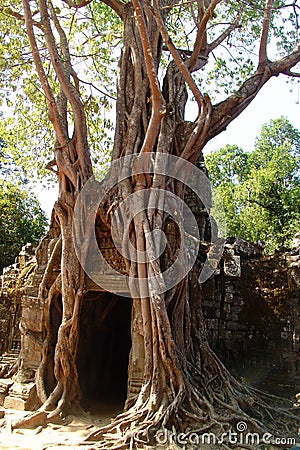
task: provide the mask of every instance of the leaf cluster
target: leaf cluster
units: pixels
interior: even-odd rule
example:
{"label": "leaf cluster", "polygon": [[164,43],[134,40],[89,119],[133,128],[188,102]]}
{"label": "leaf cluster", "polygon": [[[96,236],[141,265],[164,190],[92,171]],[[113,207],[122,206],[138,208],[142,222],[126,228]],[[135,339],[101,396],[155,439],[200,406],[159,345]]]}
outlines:
{"label": "leaf cluster", "polygon": [[300,133],[286,118],[282,117],[271,121],[263,126],[260,135],[256,140],[255,147],[252,152],[246,152],[235,145],[228,145],[207,155],[206,162],[213,187],[222,201],[226,219],[227,233],[241,237],[250,241],[264,240],[265,244],[265,250],[270,253],[280,246],[289,246],[294,235],[300,229]]}
{"label": "leaf cluster", "polygon": [[[227,0],[218,4],[207,26],[207,44],[213,44],[236,20],[240,14],[238,23],[223,41],[214,48],[209,55],[206,63],[196,76],[198,84],[203,92],[207,92],[211,98],[219,100],[236,91],[246,79],[253,75],[256,68],[264,14],[266,4],[265,0],[252,2]],[[285,56],[293,50],[299,41],[299,8],[291,3],[283,0],[275,0],[271,17],[271,21],[268,39],[268,56],[271,60]],[[178,48],[186,52],[187,57],[192,50],[199,24],[196,20],[198,7],[198,2],[181,2],[172,10],[168,18],[168,29],[171,38]]]}
{"label": "leaf cluster", "polygon": [[15,258],[25,244],[29,242],[36,245],[47,228],[47,220],[45,214],[42,210],[38,201],[32,194],[11,183],[1,180],[0,189],[0,252],[1,256],[0,263],[0,273],[4,267],[13,263]]}
{"label": "leaf cluster", "polygon": [[[55,138],[47,113],[47,102],[35,69],[26,31],[22,3],[17,0],[5,1],[0,7],[0,103],[2,107],[0,134],[8,144],[5,152],[32,179],[37,178],[47,182],[54,179],[45,168],[52,156]],[[72,67],[76,72],[79,81],[80,97],[84,105],[88,129],[89,144],[96,171],[101,171],[102,162],[108,162],[111,153],[114,122],[111,109],[115,105],[116,91],[117,65],[123,41],[123,23],[114,11],[100,0],[94,0],[81,7],[71,7],[64,1],[58,0],[53,3],[56,16],[67,38]],[[201,93],[208,93],[211,99],[221,100],[225,96],[234,94],[244,81],[253,75],[257,67],[257,60],[265,7],[265,0],[254,2],[220,1],[208,21],[203,39],[203,51],[199,52],[203,62],[197,70],[196,81]],[[184,2],[161,2],[161,12],[166,18],[166,28],[183,59],[188,59],[193,50],[200,23],[199,8],[200,3],[210,5],[208,1],[199,2],[188,1]],[[272,14],[268,40],[269,57],[288,55],[298,42],[299,10],[295,3],[282,0],[275,0]],[[51,64],[42,28],[37,0],[31,0],[35,33],[40,58],[50,86],[56,98],[60,90],[59,82]],[[158,69],[159,74],[165,71],[170,54],[164,47]],[[67,120],[70,131],[74,125],[71,110]],[[59,44],[60,58],[64,57],[63,44]],[[226,33],[234,23],[231,32]],[[219,39],[225,33],[226,37]]]}
{"label": "leaf cluster", "polygon": [[[24,176],[33,180],[42,180],[45,185],[54,180],[53,174],[45,169],[47,164],[52,159],[55,137],[48,115],[46,98],[35,70],[24,21],[15,17],[24,15],[20,2],[14,1],[0,7],[1,28],[0,33],[0,105],[2,109],[0,125],[0,134],[6,142],[5,154],[6,158],[12,158]],[[112,149],[112,121],[110,112],[116,95],[116,88],[115,84],[119,46],[122,35],[121,23],[116,14],[100,2],[95,1],[83,9],[74,10],[63,3],[58,2],[55,11],[68,38],[69,48],[73,66],[80,81],[80,94],[85,110],[89,132],[89,143],[92,156],[96,169],[100,170],[102,161],[107,162]],[[41,60],[52,90],[57,97],[61,88],[50,62],[50,58],[45,45],[43,33],[39,28],[40,19],[37,12],[33,17],[37,24],[35,31]],[[70,131],[73,126],[73,119],[70,111],[68,124]],[[14,16],[10,15],[13,10]]]}

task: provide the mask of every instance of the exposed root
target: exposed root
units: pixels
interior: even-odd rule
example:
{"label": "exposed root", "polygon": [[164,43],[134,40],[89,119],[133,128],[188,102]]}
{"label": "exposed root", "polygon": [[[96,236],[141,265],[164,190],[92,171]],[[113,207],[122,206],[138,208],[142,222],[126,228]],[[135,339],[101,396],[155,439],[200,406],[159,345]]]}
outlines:
{"label": "exposed root", "polygon": [[[48,413],[45,411],[37,411],[16,421],[12,423],[12,429],[22,428],[31,429],[36,428],[40,426],[45,427],[49,421],[48,418]],[[57,415],[57,419],[61,418]]]}
{"label": "exposed root", "polygon": [[[142,448],[149,445],[156,449],[161,443],[163,448],[176,448],[176,444],[184,444],[189,448],[205,448],[205,444],[213,444],[222,449],[261,449],[261,442],[269,444],[268,448],[290,448],[294,444],[300,424],[300,409],[287,404],[287,400],[245,386],[232,377],[219,361],[214,368],[220,373],[210,377],[207,382],[200,381],[198,386],[186,380],[186,388],[184,394],[178,394],[170,405],[150,410],[150,400],[141,407],[133,406],[127,411],[117,416],[112,423],[90,434],[85,440],[94,441],[93,448],[109,450]],[[212,353],[209,357],[216,358]]]}
{"label": "exposed root", "polygon": [[[242,443],[243,430],[245,435],[258,436],[258,440],[266,435],[271,445],[272,439],[276,437],[290,439],[295,438],[297,427],[296,422],[300,420],[292,414],[284,413],[284,419],[280,422],[281,427],[276,430],[268,427],[241,411],[227,411],[217,412],[213,409],[213,415],[203,418],[203,412],[199,410],[199,418],[193,416],[187,411],[179,407],[176,412],[178,419],[182,416],[189,421],[189,425],[182,425],[184,431],[180,428],[165,426],[163,416],[166,411],[163,410],[159,413],[155,412],[151,415],[140,412],[139,416],[133,411],[129,411],[125,414],[118,416],[114,422],[89,435],[88,441],[99,441],[94,448],[103,449],[141,448],[140,446],[152,445],[156,448],[160,444],[165,444],[164,448],[173,443],[189,443],[191,448],[199,448],[199,444],[219,443],[219,448],[226,449],[230,448],[249,449],[259,448],[259,441],[252,441],[248,436]],[[269,407],[269,414],[274,420],[277,409]],[[289,418],[290,423],[294,422],[293,432],[288,430],[288,423],[283,422]],[[213,408],[207,404],[207,409]],[[192,424],[190,419],[194,419]]]}
{"label": "exposed root", "polygon": [[[45,411],[40,409],[21,418],[12,422],[11,423],[11,429],[35,429],[39,427],[45,427],[49,424],[61,425],[62,426],[70,424],[70,419],[71,415],[66,416],[62,412],[57,410],[53,411]],[[86,414],[82,411],[77,412],[77,414],[83,415]]]}

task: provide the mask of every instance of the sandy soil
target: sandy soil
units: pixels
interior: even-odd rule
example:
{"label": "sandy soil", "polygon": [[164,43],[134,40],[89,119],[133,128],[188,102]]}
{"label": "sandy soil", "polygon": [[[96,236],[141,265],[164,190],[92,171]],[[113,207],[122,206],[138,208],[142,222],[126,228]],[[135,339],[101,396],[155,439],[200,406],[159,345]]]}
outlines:
{"label": "sandy soil", "polygon": [[5,409],[5,418],[0,420],[0,450],[13,449],[27,450],[68,449],[79,448],[83,450],[92,449],[91,443],[84,442],[84,439],[93,431],[107,423],[120,412],[120,407],[111,405],[105,408],[101,405],[95,411],[76,416],[67,416],[62,424],[49,424],[45,427],[39,427],[35,429],[16,429],[12,430],[11,423],[29,413],[10,409]]}
{"label": "sandy soil", "polygon": [[[0,419],[0,450],[14,449],[25,450],[59,450],[72,449],[91,450],[97,447],[91,442],[86,442],[85,439],[90,433],[110,422],[121,410],[120,405],[116,405],[98,404],[96,408],[91,412],[87,412],[81,415],[73,416],[67,416],[62,423],[56,424],[49,424],[45,427],[40,427],[33,429],[16,429],[12,430],[11,424],[29,413],[10,409],[5,409],[5,418]],[[179,450],[179,447],[173,444],[154,447],[148,446],[144,447],[145,450],[163,450]],[[211,450],[219,447],[207,445],[201,445],[201,450]],[[277,449],[279,447],[268,446],[268,450]],[[285,450],[291,448],[290,446],[286,447],[284,446]]]}

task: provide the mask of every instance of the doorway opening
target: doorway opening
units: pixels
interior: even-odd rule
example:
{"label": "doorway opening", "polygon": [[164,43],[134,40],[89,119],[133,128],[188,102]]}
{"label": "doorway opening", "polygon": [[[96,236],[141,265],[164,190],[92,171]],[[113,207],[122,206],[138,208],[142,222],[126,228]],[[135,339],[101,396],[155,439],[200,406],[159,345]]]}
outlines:
{"label": "doorway opening", "polygon": [[88,292],[83,299],[80,321],[80,334],[77,361],[80,385],[82,393],[82,407],[95,411],[105,404],[124,406],[127,395],[129,353],[131,348],[131,301],[127,298],[105,292]]}

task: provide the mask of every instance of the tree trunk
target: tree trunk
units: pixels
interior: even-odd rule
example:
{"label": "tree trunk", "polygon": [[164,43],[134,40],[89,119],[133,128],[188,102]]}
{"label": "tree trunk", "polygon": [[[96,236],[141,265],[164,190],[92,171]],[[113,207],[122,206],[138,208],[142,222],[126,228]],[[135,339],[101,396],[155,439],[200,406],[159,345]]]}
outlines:
{"label": "tree trunk", "polygon": [[[136,215],[130,215],[130,204],[119,211],[119,224],[123,225],[117,231],[126,264],[132,301],[132,346],[129,368],[129,385],[134,377],[134,363],[142,355],[145,364],[139,395],[127,399],[127,410],[107,427],[91,435],[91,440],[101,437],[108,432],[113,433],[99,445],[106,449],[120,447],[126,448],[134,443],[153,441],[158,430],[165,429],[188,433],[196,429],[199,434],[212,430],[217,435],[227,432],[240,421],[246,421],[253,430],[264,430],[262,422],[266,413],[269,429],[278,430],[280,412],[273,417],[264,398],[259,398],[254,390],[241,385],[230,375],[208,345],[201,307],[201,288],[198,278],[203,266],[203,254],[196,255],[194,267],[179,282],[169,286],[164,273],[178,257],[183,238],[176,216],[184,216],[184,205],[193,196],[187,188],[190,172],[186,168],[189,162],[201,166],[203,157],[201,151],[207,141],[224,126],[224,117],[218,108],[213,111],[210,100],[198,92],[187,68],[164,34],[165,11],[145,4],[142,10],[138,0],[125,5],[122,14],[124,25],[124,45],[119,66],[118,84],[117,117],[113,156],[113,162],[129,156],[123,162],[131,162],[130,175],[119,184],[114,195],[107,193],[105,205],[100,205],[99,217],[112,232],[113,216],[120,204],[133,196]],[[48,29],[47,42],[52,61],[63,87],[59,97],[49,102],[49,110],[57,137],[55,156],[60,186],[58,201],[54,208],[52,231],[59,239],[52,252],[54,259],[56,251],[61,254],[60,274],[53,284],[50,280],[52,259],[49,263],[40,287],[40,297],[44,304],[45,337],[42,362],[37,377],[38,392],[44,404],[43,409],[52,412],[49,417],[78,405],[80,401],[76,356],[78,348],[80,311],[85,289],[85,276],[77,258],[72,234],[75,202],[92,173],[87,142],[87,134],[83,108],[76,87],[78,81],[68,62],[68,53],[63,63],[55,53],[57,49]],[[49,396],[45,384],[45,375],[50,364],[51,342],[50,306],[59,293],[62,297],[62,319],[59,327],[54,357],[55,386]],[[158,70],[163,44],[163,37],[167,43],[174,59],[166,68],[161,89],[158,80]],[[185,121],[184,114],[188,95],[186,83],[194,94],[200,111],[195,122]],[[207,212],[199,216],[197,240],[209,240],[213,231]],[[67,137],[67,101],[71,105],[75,124],[72,138]],[[202,210],[209,204],[208,194],[204,191],[203,198],[193,198]],[[253,86],[254,91],[265,82],[264,72],[258,73]],[[188,248],[183,259],[183,274],[190,255]],[[32,19],[27,11],[28,35],[32,30]],[[241,108],[241,100],[232,97],[231,102]],[[47,14],[42,9],[44,24],[47,30]],[[107,178],[117,176],[112,169]],[[43,81],[42,70],[36,60],[40,75]],[[165,231],[166,242],[158,231]],[[62,42],[65,37],[57,25]],[[252,97],[251,89],[247,87],[247,96]],[[25,7],[29,8],[28,0],[23,0]],[[35,42],[32,36],[31,44],[34,49]],[[172,170],[167,165],[174,162]]]}
{"label": "tree trunk", "polygon": [[[148,41],[148,50],[152,55],[152,70],[157,70],[162,48],[162,41],[153,17],[145,12],[148,33],[143,34],[143,26],[135,18],[133,9],[127,6],[124,24],[124,47],[119,67],[116,136],[113,156],[114,160],[129,155],[139,155],[140,166],[132,171],[133,177],[119,184],[119,202],[125,201],[131,195],[140,205],[136,207],[139,212],[135,217],[127,216],[125,211],[119,221],[124,224],[131,219],[133,223],[128,234],[123,234],[125,227],[121,230],[123,254],[128,255],[127,262],[128,273],[139,280],[138,289],[136,283],[130,284],[133,308],[132,321],[132,346],[129,368],[129,385],[135,377],[134,367],[140,357],[144,360],[143,380],[138,396],[126,399],[127,412],[119,416],[114,423],[91,435],[90,439],[96,439],[108,432],[115,432],[111,444],[108,438],[104,439],[101,448],[127,447],[135,442],[150,442],[160,428],[174,429],[178,432],[189,432],[196,429],[199,434],[213,430],[218,435],[225,433],[240,421],[246,421],[251,429],[264,429],[254,418],[262,418],[263,401],[259,400],[254,391],[243,386],[234,379],[209,347],[201,305],[201,287],[198,280],[203,265],[200,253],[192,271],[171,289],[161,289],[156,273],[162,274],[175,261],[180,235],[175,221],[168,213],[168,196],[172,195],[188,203],[190,194],[180,179],[176,181],[176,169],[173,178],[161,175],[166,168],[155,171],[155,162],[148,168],[145,154],[150,151],[154,161],[157,154],[174,155],[201,165],[203,158],[201,151],[205,144],[211,121],[210,99],[203,100],[202,109],[196,122],[192,123],[183,120],[187,98],[186,79],[174,62],[170,63],[164,76],[162,92],[157,105],[153,105],[153,92],[145,55],[147,44],[143,46],[142,40]],[[165,232],[168,240],[167,248],[160,258],[146,263],[137,253],[150,255],[154,248],[160,248],[160,235],[155,239],[153,232],[157,228]],[[210,224],[207,211],[205,216],[197,217],[201,240],[210,238]],[[128,241],[133,242],[134,255],[128,251]],[[270,427],[278,425],[277,419],[269,418]],[[160,189],[161,194],[154,200],[154,189]],[[200,209],[205,207],[200,198],[196,198]],[[170,226],[176,237],[171,244]],[[140,11],[137,6],[134,13],[139,16]],[[141,281],[146,278],[147,286]],[[110,217],[107,224],[111,226]],[[176,203],[179,211],[180,203]]]}

